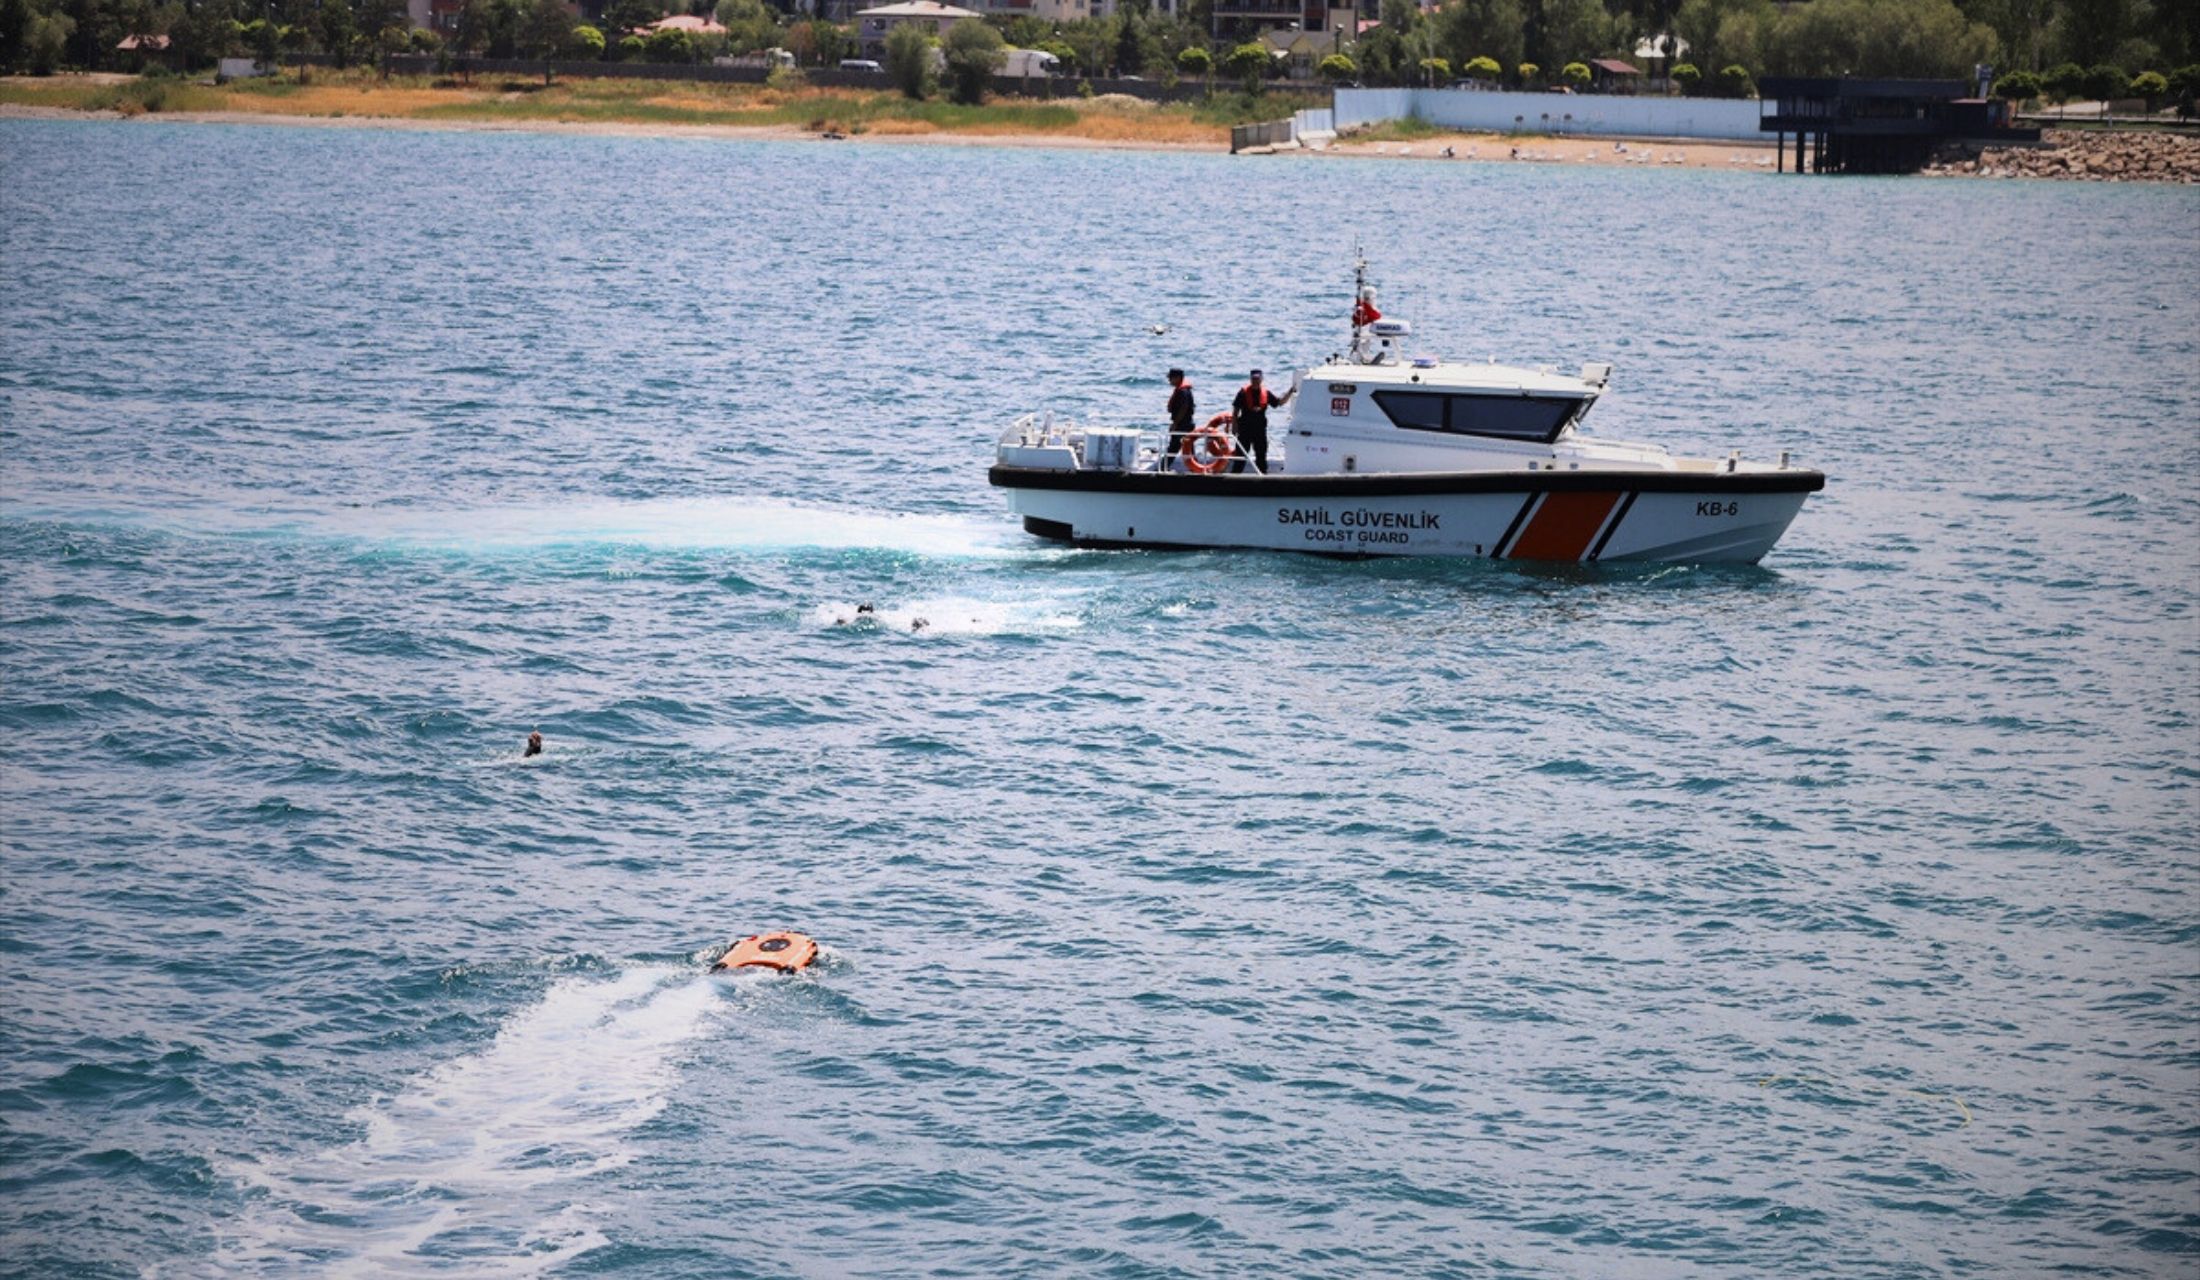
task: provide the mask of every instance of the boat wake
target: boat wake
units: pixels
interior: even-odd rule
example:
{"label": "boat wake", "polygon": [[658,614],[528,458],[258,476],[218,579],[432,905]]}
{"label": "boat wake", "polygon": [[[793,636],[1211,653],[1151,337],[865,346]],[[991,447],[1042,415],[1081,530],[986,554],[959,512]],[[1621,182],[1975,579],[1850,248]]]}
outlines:
{"label": "boat wake", "polygon": [[406,1089],[353,1115],[365,1134],[354,1142],[300,1158],[245,1162],[224,1171],[247,1187],[251,1205],[237,1239],[225,1242],[221,1264],[224,1272],[374,1276],[449,1274],[536,1275],[606,1243],[583,1196],[585,1179],[633,1160],[629,1136],[667,1104],[678,1050],[704,1029],[724,987],[690,968],[655,965],[630,969],[614,978],[562,978],[533,1006],[511,1016],[488,1047],[433,1069]]}
{"label": "boat wake", "polygon": [[11,505],[10,516],[19,520],[101,528],[144,529],[184,538],[321,539],[405,551],[495,554],[566,548],[627,547],[675,551],[883,551],[939,558],[1028,558],[1063,554],[1057,549],[1039,547],[1007,520],[948,515],[859,512],[740,497],[580,500],[571,503],[444,510],[374,506],[305,511],[219,506],[166,506],[153,511],[29,503]]}
{"label": "boat wake", "polygon": [[613,544],[667,550],[884,550],[936,557],[1027,557],[1034,548],[1016,527],[1006,522],[944,515],[874,514],[740,498],[689,498],[423,513],[358,513],[350,531],[354,536],[416,548],[491,551]]}

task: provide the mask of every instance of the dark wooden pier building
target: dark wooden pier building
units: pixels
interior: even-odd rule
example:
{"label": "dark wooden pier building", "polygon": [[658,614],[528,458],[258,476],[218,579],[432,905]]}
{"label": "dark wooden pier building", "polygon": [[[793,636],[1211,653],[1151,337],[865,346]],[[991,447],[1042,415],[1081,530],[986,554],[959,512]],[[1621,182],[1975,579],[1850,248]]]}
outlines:
{"label": "dark wooden pier building", "polygon": [[1987,97],[1962,80],[1872,80],[1844,78],[1769,78],[1761,82],[1760,132],[1776,133],[1779,170],[1786,172],[1789,135],[1794,137],[1795,172],[1888,174],[1917,172],[1942,143],[1956,139],[2003,143],[2039,140],[2039,130],[2012,127],[2012,104]]}

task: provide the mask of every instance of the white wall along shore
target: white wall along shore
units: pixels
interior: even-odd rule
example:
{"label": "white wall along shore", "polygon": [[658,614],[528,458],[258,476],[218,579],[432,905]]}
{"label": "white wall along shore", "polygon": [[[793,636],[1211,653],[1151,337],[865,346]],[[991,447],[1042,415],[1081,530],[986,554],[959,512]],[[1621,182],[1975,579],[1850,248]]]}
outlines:
{"label": "white wall along shore", "polygon": [[1753,99],[1666,98],[1410,88],[1338,89],[1334,97],[1334,127],[1338,130],[1409,118],[1460,131],[1761,141],[1759,101]]}

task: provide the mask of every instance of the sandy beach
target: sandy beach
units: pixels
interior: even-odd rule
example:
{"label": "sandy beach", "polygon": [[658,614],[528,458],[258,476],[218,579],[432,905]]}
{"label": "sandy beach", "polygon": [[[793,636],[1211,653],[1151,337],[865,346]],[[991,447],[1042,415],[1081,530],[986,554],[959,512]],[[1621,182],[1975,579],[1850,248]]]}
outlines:
{"label": "sandy beach", "polygon": [[1587,164],[1728,169],[1774,173],[1775,151],[1772,145],[1753,142],[1529,136],[1511,137],[1492,134],[1447,133],[1410,141],[1370,142],[1345,137],[1319,150],[1298,152],[1309,155],[1527,164]]}
{"label": "sandy beach", "polygon": [[914,128],[876,128],[861,134],[833,136],[791,125],[740,125],[534,120],[521,121],[430,119],[390,116],[325,116],[253,111],[181,111],[127,116],[111,111],[92,112],[0,102],[0,119],[101,119],[153,123],[216,125],[266,125],[342,129],[395,129],[415,131],[550,134],[707,140],[807,142],[825,145],[893,143],[1077,149],[1208,152],[1227,152],[1227,141],[1193,143],[1088,137],[1041,133],[1000,134]]}

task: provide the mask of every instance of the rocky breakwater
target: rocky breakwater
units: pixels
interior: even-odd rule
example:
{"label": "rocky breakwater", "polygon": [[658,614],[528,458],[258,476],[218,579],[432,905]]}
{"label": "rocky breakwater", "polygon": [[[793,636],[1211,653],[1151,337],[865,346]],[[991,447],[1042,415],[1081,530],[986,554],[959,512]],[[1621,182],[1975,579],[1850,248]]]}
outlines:
{"label": "rocky breakwater", "polygon": [[2200,137],[2162,132],[2047,130],[2039,146],[1998,146],[1958,143],[1943,148],[1922,172],[1935,176],[2021,177],[2119,182],[2136,181],[2200,184]]}

